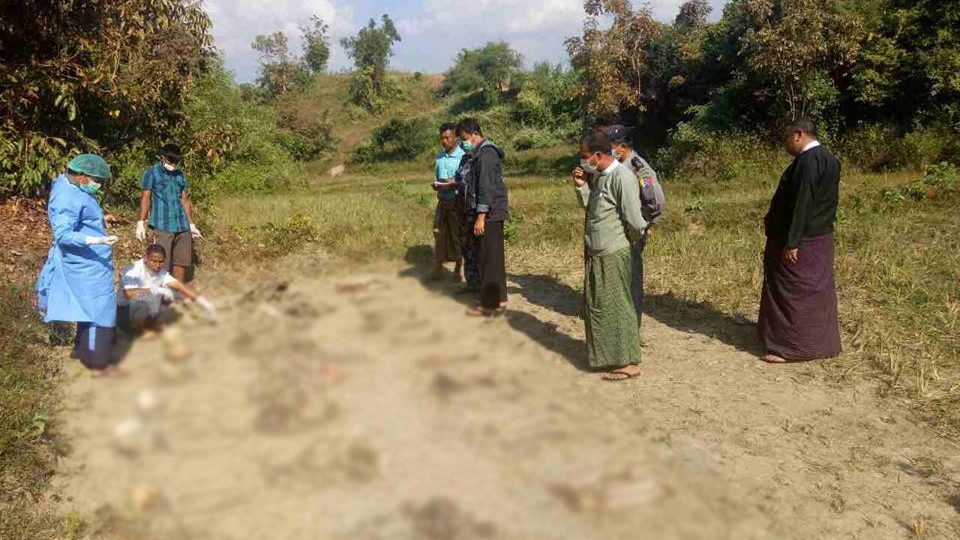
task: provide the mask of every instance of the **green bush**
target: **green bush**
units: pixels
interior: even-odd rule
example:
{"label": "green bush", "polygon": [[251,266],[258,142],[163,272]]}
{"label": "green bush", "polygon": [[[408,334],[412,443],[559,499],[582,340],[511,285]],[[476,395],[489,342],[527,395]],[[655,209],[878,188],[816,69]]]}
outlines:
{"label": "green bush", "polygon": [[541,129],[525,128],[517,133],[513,138],[513,145],[515,149],[520,150],[536,149],[554,146],[559,142],[555,134],[549,131]]}
{"label": "green bush", "polygon": [[956,134],[947,128],[921,128],[913,131],[904,136],[897,144],[898,154],[898,165],[917,170],[927,170],[930,165],[943,161],[954,161],[960,164],[960,145],[956,141]]}
{"label": "green bush", "polygon": [[430,119],[422,118],[406,119],[393,118],[381,126],[375,129],[370,138],[358,147],[354,154],[354,160],[358,162],[397,161],[414,159],[432,148],[436,143],[436,137],[434,123]]}
{"label": "green bush", "polygon": [[902,154],[896,143],[899,139],[896,128],[890,125],[878,124],[868,124],[860,128],[849,132],[840,140],[838,150],[843,160],[864,170],[871,171],[888,170],[900,166]]}
{"label": "green bush", "polygon": [[244,244],[253,248],[254,252],[254,257],[275,259],[290,254],[319,239],[319,230],[309,217],[302,214],[294,214],[286,222],[278,223],[270,222],[266,224],[234,228],[234,232],[240,237]]}
{"label": "green bush", "polygon": [[887,124],[868,124],[846,134],[840,141],[838,151],[845,161],[865,171],[880,171],[907,168],[918,171],[924,171],[932,164],[944,161],[960,163],[960,144],[956,140],[956,136],[949,127],[936,126],[926,127],[918,127],[902,137],[895,127]]}
{"label": "green bush", "polygon": [[960,174],[957,167],[947,162],[942,162],[927,167],[923,177],[915,181],[883,192],[883,197],[886,203],[897,204],[909,199],[917,201],[942,198],[957,195],[960,187]]}
{"label": "green bush", "polygon": [[711,183],[726,183],[766,175],[766,171],[777,169],[785,154],[762,137],[746,133],[729,131],[715,132],[691,123],[680,123],[670,136],[669,143],[658,152],[652,164],[657,171],[666,177],[706,180]]}

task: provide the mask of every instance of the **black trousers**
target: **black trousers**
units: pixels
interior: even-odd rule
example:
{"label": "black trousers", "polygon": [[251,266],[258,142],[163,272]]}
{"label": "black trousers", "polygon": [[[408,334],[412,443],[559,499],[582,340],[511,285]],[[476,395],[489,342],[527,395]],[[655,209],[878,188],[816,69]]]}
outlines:
{"label": "black trousers", "polygon": [[87,322],[78,322],[75,340],[75,353],[83,365],[89,369],[96,370],[101,370],[110,366],[112,362],[111,357],[111,352],[115,334],[115,328],[95,326]]}
{"label": "black trousers", "polygon": [[495,309],[507,299],[504,242],[504,221],[487,221],[485,225],[485,234],[478,239],[480,244],[479,251],[479,264],[481,283],[480,295],[481,305],[487,309]]}
{"label": "black trousers", "polygon": [[465,219],[463,226],[463,234],[461,247],[464,261],[464,276],[467,286],[473,288],[479,291],[481,283],[480,275],[479,260],[480,240],[474,235],[473,230],[476,214],[471,214],[467,213]]}

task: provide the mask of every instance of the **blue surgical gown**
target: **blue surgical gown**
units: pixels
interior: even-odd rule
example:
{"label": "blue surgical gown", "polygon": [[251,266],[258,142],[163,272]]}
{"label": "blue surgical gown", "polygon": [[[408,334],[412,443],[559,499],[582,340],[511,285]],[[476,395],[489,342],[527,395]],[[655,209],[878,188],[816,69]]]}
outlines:
{"label": "blue surgical gown", "polygon": [[99,327],[114,327],[116,320],[116,298],[112,257],[112,247],[104,244],[87,245],[86,236],[102,237],[106,235],[103,211],[94,197],[68,181],[65,175],[60,175],[52,184],[48,207],[48,213],[53,239],[46,262],[37,281],[38,306],[44,314],[44,322],[87,322]]}

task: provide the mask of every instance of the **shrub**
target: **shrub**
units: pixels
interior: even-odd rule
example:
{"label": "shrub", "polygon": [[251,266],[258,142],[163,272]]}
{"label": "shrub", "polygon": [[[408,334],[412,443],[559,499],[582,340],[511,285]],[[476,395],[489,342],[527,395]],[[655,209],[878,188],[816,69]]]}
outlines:
{"label": "shrub", "polygon": [[715,183],[723,183],[746,178],[777,168],[776,165],[781,161],[782,152],[758,135],[730,131],[714,132],[691,123],[680,123],[670,136],[669,143],[657,153],[651,165],[666,177],[692,177]]}
{"label": "shrub", "polygon": [[278,130],[277,139],[278,144],[286,150],[294,160],[306,161],[318,158],[322,153],[336,148],[336,141],[333,135],[333,126],[328,117],[328,111],[320,111],[312,107],[306,107],[303,102],[287,101],[278,105],[277,110],[278,114],[277,123]]}
{"label": "shrub", "polygon": [[887,170],[899,166],[902,155],[896,144],[899,137],[895,127],[882,124],[868,124],[846,134],[839,142],[838,151],[845,161],[855,165],[863,170],[872,171]]}
{"label": "shrub", "polygon": [[280,223],[270,222],[266,224],[234,228],[234,232],[243,240],[245,245],[254,247],[254,257],[275,259],[290,254],[319,239],[319,231],[308,215],[294,214],[286,222]]}
{"label": "shrub", "polygon": [[884,190],[883,195],[886,202],[895,204],[910,199],[916,201],[941,198],[957,194],[960,186],[960,175],[956,166],[946,162],[928,166],[923,177],[913,182],[892,189]]}
{"label": "shrub", "polygon": [[356,162],[391,161],[397,161],[413,159],[430,149],[435,143],[435,128],[433,122],[425,118],[402,119],[392,118],[386,123],[375,129],[371,137],[360,146],[354,153],[354,158]]}
{"label": "shrub", "polygon": [[898,143],[898,165],[920,171],[925,171],[933,164],[944,161],[960,164],[960,145],[957,141],[955,132],[948,127],[942,126],[918,128],[904,136]]}

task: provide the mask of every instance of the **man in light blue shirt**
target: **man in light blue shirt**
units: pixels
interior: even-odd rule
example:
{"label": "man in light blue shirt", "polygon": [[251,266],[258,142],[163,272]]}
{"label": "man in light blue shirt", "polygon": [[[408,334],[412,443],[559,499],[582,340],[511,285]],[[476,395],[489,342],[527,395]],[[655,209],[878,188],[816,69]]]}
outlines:
{"label": "man in light blue shirt", "polygon": [[433,279],[441,278],[444,263],[455,262],[455,279],[458,283],[461,279],[461,233],[464,220],[462,194],[458,191],[455,175],[465,154],[458,144],[455,124],[445,123],[439,127],[440,140],[442,148],[435,160],[435,180],[432,187],[437,193],[438,200],[433,225],[435,240]]}

